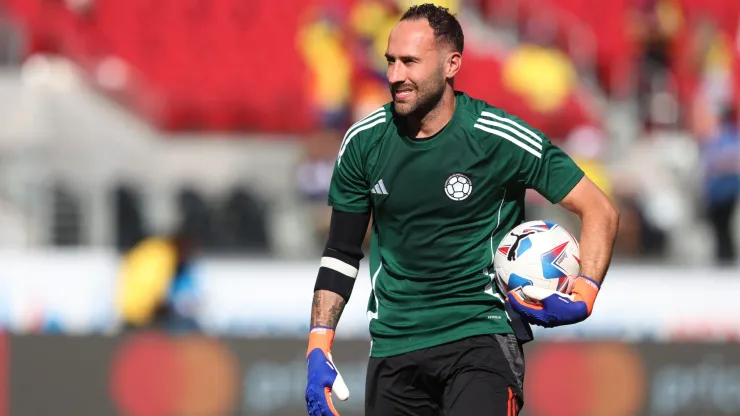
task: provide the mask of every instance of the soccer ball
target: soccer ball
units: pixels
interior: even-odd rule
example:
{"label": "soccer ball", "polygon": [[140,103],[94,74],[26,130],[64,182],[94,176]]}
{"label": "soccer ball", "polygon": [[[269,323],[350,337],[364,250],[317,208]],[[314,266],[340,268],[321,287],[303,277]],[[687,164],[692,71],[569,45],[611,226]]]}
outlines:
{"label": "soccer ball", "polygon": [[445,191],[448,197],[456,201],[460,201],[466,199],[470,194],[472,190],[472,183],[468,177],[462,174],[454,174],[448,178],[445,184]]}
{"label": "soccer ball", "polygon": [[573,235],[560,225],[545,221],[529,221],[521,224],[513,229],[503,238],[494,255],[494,266],[497,282],[502,291],[507,292],[523,286],[531,285],[546,289],[555,290],[567,294],[571,293],[574,280],[580,272],[579,243]]}

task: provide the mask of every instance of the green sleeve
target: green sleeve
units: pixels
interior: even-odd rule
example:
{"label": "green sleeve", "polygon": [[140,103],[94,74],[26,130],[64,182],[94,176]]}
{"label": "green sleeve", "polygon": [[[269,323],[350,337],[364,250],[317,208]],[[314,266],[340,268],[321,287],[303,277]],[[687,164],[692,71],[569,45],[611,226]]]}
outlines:
{"label": "green sleeve", "polygon": [[363,163],[363,159],[358,145],[360,140],[355,136],[354,140],[342,144],[337,159],[335,163],[329,191],[328,204],[337,210],[346,212],[359,213],[365,213],[370,211],[370,189],[364,174]]}
{"label": "green sleeve", "polygon": [[[541,132],[529,126],[517,118],[513,118],[517,124],[520,135],[509,134],[516,140],[506,140],[507,144],[514,156],[511,160],[516,164],[514,168],[517,173],[517,182],[527,187],[535,190],[553,204],[559,203],[577,184],[583,178],[584,173],[568,155],[553,143]],[[522,136],[533,139],[528,141],[520,140]]]}

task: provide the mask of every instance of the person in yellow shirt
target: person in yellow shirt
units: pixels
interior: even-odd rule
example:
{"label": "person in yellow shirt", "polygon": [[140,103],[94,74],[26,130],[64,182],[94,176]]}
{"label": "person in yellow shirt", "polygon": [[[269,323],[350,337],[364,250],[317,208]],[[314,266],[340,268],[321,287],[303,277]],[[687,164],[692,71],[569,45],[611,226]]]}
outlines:
{"label": "person in yellow shirt", "polygon": [[170,329],[193,329],[197,327],[195,320],[198,306],[198,287],[193,270],[194,252],[193,240],[181,232],[173,236],[153,236],[144,239],[123,255],[121,265],[116,297],[116,307],[125,327],[131,329],[155,326]]}
{"label": "person in yellow shirt", "polygon": [[526,102],[536,111],[544,113],[556,111],[563,106],[576,87],[577,75],[572,62],[566,54],[559,49],[533,44],[522,44],[506,58],[503,69],[504,84],[512,91],[525,98]]}
{"label": "person in yellow shirt", "polygon": [[560,48],[555,45],[555,39],[558,29],[557,24],[545,19],[536,19],[526,26],[523,36],[523,40],[505,59],[503,66],[503,80],[506,87],[513,92],[524,98],[531,108],[541,113],[550,113],[561,109],[576,88],[578,81],[578,75],[574,64],[570,57]]}
{"label": "person in yellow shirt", "polygon": [[342,122],[342,118],[347,110],[351,92],[352,63],[349,54],[344,45],[343,33],[340,28],[327,17],[322,15],[313,19],[299,31],[298,40],[298,47],[312,76],[312,92],[315,105],[324,118],[324,126]]}

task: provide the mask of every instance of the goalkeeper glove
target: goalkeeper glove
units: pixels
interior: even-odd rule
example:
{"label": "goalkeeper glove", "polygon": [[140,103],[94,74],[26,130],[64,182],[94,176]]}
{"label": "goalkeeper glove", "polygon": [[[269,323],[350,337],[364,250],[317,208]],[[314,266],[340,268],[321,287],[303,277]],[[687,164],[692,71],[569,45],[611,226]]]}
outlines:
{"label": "goalkeeper glove", "polygon": [[508,293],[507,297],[514,310],[522,316],[530,323],[548,328],[577,323],[583,321],[591,314],[595,300],[600,289],[600,285],[592,279],[580,274],[575,280],[571,295],[567,295],[556,291],[530,286],[526,286],[512,290]]}
{"label": "goalkeeper glove", "polygon": [[333,391],[337,398],[343,401],[348,399],[349,391],[342,377],[334,365],[330,351],[334,336],[334,330],[326,327],[313,327],[310,332],[307,356],[307,372],[306,403],[309,416],[340,416],[332,403],[331,392]]}

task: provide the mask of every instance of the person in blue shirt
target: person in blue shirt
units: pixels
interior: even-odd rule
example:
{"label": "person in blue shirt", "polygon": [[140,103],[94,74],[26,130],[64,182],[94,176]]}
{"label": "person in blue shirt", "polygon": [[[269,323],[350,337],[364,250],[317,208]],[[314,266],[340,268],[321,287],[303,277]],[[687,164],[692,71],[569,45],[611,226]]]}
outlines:
{"label": "person in blue shirt", "polygon": [[738,113],[736,108],[727,108],[722,116],[720,125],[715,134],[705,137],[700,146],[701,156],[704,172],[703,195],[709,218],[715,237],[715,259],[719,265],[733,265],[737,259],[737,250],[733,232],[733,217],[740,194],[740,130],[737,119]]}

